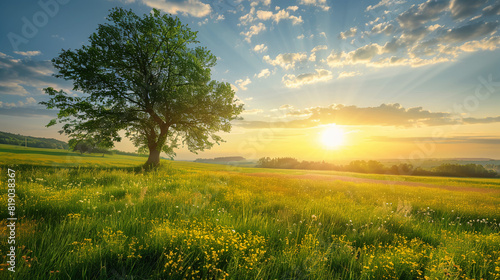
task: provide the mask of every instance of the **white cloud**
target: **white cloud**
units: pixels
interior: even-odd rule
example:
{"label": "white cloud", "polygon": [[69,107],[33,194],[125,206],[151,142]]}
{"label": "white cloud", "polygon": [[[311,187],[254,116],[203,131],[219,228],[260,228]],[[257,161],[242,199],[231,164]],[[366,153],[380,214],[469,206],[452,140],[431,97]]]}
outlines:
{"label": "white cloud", "polygon": [[273,12],[271,11],[264,11],[260,10],[258,11],[257,11],[256,15],[258,19],[263,20],[268,20],[272,18],[273,16]]}
{"label": "white cloud", "polygon": [[278,109],[279,110],[291,110],[295,108],[291,105],[289,104],[283,104],[285,105],[281,105]]}
{"label": "white cloud", "polygon": [[225,19],[224,15],[220,14],[219,14],[215,20],[215,22],[217,22],[221,21]]}
{"label": "white cloud", "polygon": [[269,6],[271,4],[271,0],[254,0],[256,1],[252,1],[250,4],[251,7],[255,7],[256,6],[260,3],[261,3],[266,6]]}
{"label": "white cloud", "polygon": [[35,94],[35,96],[42,93],[42,88],[51,87],[58,89],[62,89],[66,92],[71,93],[73,86],[70,81],[66,81],[62,79],[58,79],[52,76],[55,70],[51,62],[49,61],[42,61],[30,59],[16,59],[0,52],[0,95],[27,96],[31,94]]}
{"label": "white cloud", "polygon": [[419,27],[430,21],[434,21],[439,19],[440,14],[448,8],[448,0],[429,0],[417,6],[413,5],[409,9],[398,16],[397,19],[398,22],[402,28],[410,29],[414,29]]}
{"label": "white cloud", "polygon": [[65,38],[60,36],[56,34],[55,35],[51,35],[52,38],[60,39],[61,41],[65,41]]}
{"label": "white cloud", "polygon": [[344,71],[340,73],[339,72],[338,78],[340,79],[350,77],[358,76],[361,74],[358,72],[353,71],[349,72]]}
{"label": "white cloud", "polygon": [[206,18],[202,21],[198,22],[199,27],[200,26],[204,25],[208,23],[208,18]]}
{"label": "white cloud", "polygon": [[298,10],[298,6],[290,6],[285,9],[289,10],[294,11],[294,12]]}
{"label": "white cloud", "polygon": [[306,53],[284,53],[286,54],[281,54],[277,55],[275,59],[272,59],[267,55],[263,57],[264,62],[265,62],[274,66],[279,66],[286,70],[292,69],[294,68],[296,63],[298,63],[303,62],[307,60],[307,56]]}
{"label": "white cloud", "polygon": [[40,55],[42,54],[41,51],[25,51],[27,52],[19,51],[14,51],[14,53],[24,56],[29,57]]}
{"label": "white cloud", "polygon": [[256,114],[261,113],[264,111],[261,109],[252,109],[250,110],[245,110],[240,114]]}
{"label": "white cloud", "polygon": [[0,94],[4,95],[10,95],[25,96],[29,94],[26,90],[21,84],[21,81],[7,81],[1,82],[0,80]]}
{"label": "white cloud", "polygon": [[301,16],[297,17],[297,16],[290,15],[290,13],[283,9],[281,10],[280,10],[276,13],[274,13],[270,11],[264,11],[260,10],[256,12],[256,15],[258,19],[263,20],[270,20],[270,19],[277,23],[278,23],[282,20],[291,20],[293,25],[296,25],[302,23],[303,21]]}
{"label": "white cloud", "polygon": [[[27,106],[37,104],[37,101],[32,97],[28,97],[23,101],[19,100],[16,105],[14,102],[6,103],[0,101],[0,108],[2,108],[23,107]],[[29,106],[31,107],[33,106]]]}
{"label": "white cloud", "polygon": [[353,27],[348,30],[344,32],[340,32],[339,37],[340,39],[344,39],[355,36],[357,33],[357,28],[355,27]]}
{"label": "white cloud", "polygon": [[497,2],[496,4],[488,6],[483,9],[483,15],[485,16],[489,16],[500,15],[500,2]]}
{"label": "white cloud", "polygon": [[354,63],[365,62],[370,61],[377,55],[381,52],[381,46],[375,43],[371,43],[373,44],[366,45],[348,53],[346,58],[349,62]]}
{"label": "white cloud", "polygon": [[282,77],[282,81],[286,87],[293,88],[298,88],[304,85],[327,81],[333,78],[331,71],[323,69],[317,69],[312,73],[306,73],[296,76],[292,74],[288,74]]}
{"label": "white cloud", "polygon": [[303,22],[302,16],[295,16],[290,14],[289,10],[284,9],[280,10],[278,6],[275,14],[271,11],[261,10],[257,10],[253,5],[248,14],[243,15],[239,18],[240,22],[238,25],[247,25],[257,20],[263,20],[261,21],[271,20],[278,23],[282,20],[291,20],[293,25],[299,24]]}
{"label": "white cloud", "polygon": [[246,80],[240,79],[235,81],[236,86],[237,85],[239,89],[243,90],[243,91],[248,89],[247,87],[251,82],[252,81],[248,78],[244,79]]}
{"label": "white cloud", "polygon": [[490,38],[485,38],[479,41],[469,41],[458,47],[459,50],[466,52],[473,52],[479,50],[494,50],[500,48],[500,36],[494,36]]}
{"label": "white cloud", "polygon": [[[321,60],[333,68],[342,67],[347,65],[360,64],[370,67],[393,67],[402,66],[419,67],[425,65],[456,61],[459,56],[465,53],[486,50],[492,50],[500,48],[500,42],[497,35],[500,24],[497,20],[489,20],[490,16],[500,13],[500,4],[495,4],[482,9],[482,14],[476,15],[481,12],[481,7],[488,4],[486,0],[471,1],[467,0],[425,0],[420,4],[415,4],[400,13],[396,20],[399,26],[385,16],[381,16],[366,24],[370,31],[364,32],[360,36],[372,34],[381,34],[390,35],[384,43],[383,38],[374,43],[358,46],[350,52],[338,52],[332,51],[326,60]],[[382,6],[389,6],[400,3],[399,1],[383,0],[374,6],[368,6],[367,11]],[[355,36],[359,31],[355,26],[342,33],[338,37],[344,39]],[[345,76],[349,72],[345,72],[339,76]],[[455,20],[450,22],[449,17]]]}
{"label": "white cloud", "polygon": [[343,52],[340,53],[333,50],[332,50],[331,54],[328,56],[326,61],[329,66],[333,68],[336,67],[341,67],[344,65],[343,60],[345,56],[345,53]]}
{"label": "white cloud", "polygon": [[330,7],[326,5],[326,0],[300,0],[299,4],[306,5],[311,5],[323,9],[321,10],[327,11],[331,8]]}
{"label": "white cloud", "polygon": [[331,67],[341,67],[345,65],[349,65],[353,64],[362,63],[366,64],[372,61],[375,56],[382,53],[383,47],[375,43],[373,43],[359,48],[348,53],[343,52],[339,53],[333,50],[327,58],[326,63]]}
{"label": "white cloud", "polygon": [[475,22],[456,28],[450,29],[445,33],[446,34],[439,39],[447,43],[452,43],[461,42],[469,40],[491,34],[496,31],[496,30],[500,23],[494,22],[485,22],[479,21],[481,22]]}
{"label": "white cloud", "polygon": [[26,99],[26,103],[24,104],[35,104],[38,102],[32,97],[27,97]]}
{"label": "white cloud", "polygon": [[263,69],[257,74],[256,75],[257,78],[265,78],[269,77],[271,73],[269,69],[265,68],[266,69]]}
{"label": "white cloud", "polygon": [[312,53],[310,54],[312,55],[310,55],[308,60],[312,62],[316,61],[316,53],[314,52]]}
{"label": "white cloud", "polygon": [[179,13],[196,17],[204,17],[209,15],[212,10],[210,5],[203,3],[199,0],[180,0],[174,1],[170,0],[141,0],[144,4],[152,8],[156,8],[168,13],[174,14],[175,15]]}
{"label": "white cloud", "polygon": [[385,22],[372,26],[371,33],[375,34],[386,33],[384,34],[389,35],[394,31],[394,27],[392,24]]}
{"label": "white cloud", "polygon": [[321,37],[327,38],[327,36],[325,32],[320,32],[319,35]]}
{"label": "white cloud", "polygon": [[255,12],[255,8],[253,7],[252,7],[249,13],[244,15],[239,18],[240,24],[239,22],[238,26],[243,25],[247,25],[254,21],[255,20],[254,16]]}
{"label": "white cloud", "polygon": [[258,45],[257,45],[252,49],[256,52],[262,53],[263,52],[267,51],[268,47],[266,46],[264,45],[266,44],[260,44]]}
{"label": "white cloud", "polygon": [[316,52],[322,50],[326,50],[329,48],[325,45],[319,45],[315,47],[310,51],[312,52]]}
{"label": "white cloud", "polygon": [[395,4],[400,4],[405,3],[405,1],[397,0],[381,0],[378,4],[374,5],[369,5],[366,9],[366,11],[369,11],[375,9],[379,7],[386,6],[384,7],[389,7]]}
{"label": "white cloud", "polygon": [[304,37],[304,34],[302,34],[296,37],[298,39],[304,39],[305,35]]}
{"label": "white cloud", "polygon": [[247,32],[241,32],[240,34],[245,36],[245,40],[249,43],[251,42],[251,38],[256,35],[263,31],[267,30],[266,29],[265,25],[261,22],[256,25],[251,26]]}
{"label": "white cloud", "polygon": [[5,103],[1,101],[0,102],[0,108],[5,108],[16,107],[16,104],[14,103]]}
{"label": "white cloud", "polygon": [[273,16],[273,20],[278,23],[279,23],[279,21],[283,19],[287,19],[291,20],[293,25],[296,25],[302,23],[303,21],[301,17],[302,16],[297,17],[289,14],[289,12],[284,10],[280,10],[278,13]]}

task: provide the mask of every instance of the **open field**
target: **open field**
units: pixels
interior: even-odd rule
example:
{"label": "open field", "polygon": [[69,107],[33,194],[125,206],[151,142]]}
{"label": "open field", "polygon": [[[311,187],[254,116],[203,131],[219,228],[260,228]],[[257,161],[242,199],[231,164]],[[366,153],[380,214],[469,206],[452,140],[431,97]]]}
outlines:
{"label": "open field", "polygon": [[33,164],[39,166],[64,167],[129,167],[141,165],[146,161],[145,157],[138,156],[112,155],[92,154],[81,154],[77,152],[73,152],[66,150],[53,149],[35,148],[27,148],[19,146],[0,144],[0,165],[17,164]]}
{"label": "open field", "polygon": [[[123,156],[82,156],[77,163],[74,153],[47,154],[41,149],[29,149],[22,153],[0,151],[0,161],[16,170],[17,260],[15,279],[500,279],[500,180],[372,175],[335,172],[246,168],[197,163],[164,161],[160,170],[147,173],[138,172],[136,167],[146,159]],[[2,213],[0,244],[1,254],[4,259],[7,251],[6,208]],[[1,206],[7,208],[7,166],[1,168]],[[7,280],[6,262],[3,258],[0,277]],[[415,182],[426,185],[409,185],[404,182]],[[80,163],[85,167],[75,168]]]}

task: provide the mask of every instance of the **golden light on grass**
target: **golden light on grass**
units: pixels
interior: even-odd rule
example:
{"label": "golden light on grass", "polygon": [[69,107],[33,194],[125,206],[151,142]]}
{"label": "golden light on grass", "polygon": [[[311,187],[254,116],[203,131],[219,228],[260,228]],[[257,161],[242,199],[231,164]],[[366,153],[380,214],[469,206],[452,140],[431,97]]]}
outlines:
{"label": "golden light on grass", "polygon": [[326,127],[324,129],[321,133],[321,141],[324,147],[328,149],[337,149],[344,145],[345,143],[345,134],[344,130],[340,127],[334,124]]}

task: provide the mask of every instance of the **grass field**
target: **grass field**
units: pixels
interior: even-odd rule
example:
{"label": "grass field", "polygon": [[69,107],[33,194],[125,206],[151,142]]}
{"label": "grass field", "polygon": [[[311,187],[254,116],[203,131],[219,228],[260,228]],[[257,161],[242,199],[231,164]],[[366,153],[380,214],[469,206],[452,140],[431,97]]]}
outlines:
{"label": "grass field", "polygon": [[63,167],[129,167],[138,166],[144,163],[147,158],[139,156],[111,155],[93,154],[81,154],[77,152],[72,152],[65,150],[52,149],[34,148],[27,148],[19,146],[0,144],[0,165],[17,164],[24,164],[40,166]]}
{"label": "grass field", "polygon": [[[0,201],[2,218],[0,245],[2,259],[0,278],[29,279],[500,279],[500,180],[373,175],[317,171],[257,169],[185,162],[165,161],[159,170],[142,174],[137,167],[146,159],[126,156],[91,156],[51,150],[15,148],[0,145],[1,179]],[[7,272],[7,167],[16,169],[17,256],[16,273]],[[341,176],[385,180],[384,183],[364,183],[353,181],[327,180],[328,176]],[[321,179],[298,179],[298,175],[322,175]],[[408,186],[403,182],[419,182],[434,186]]]}

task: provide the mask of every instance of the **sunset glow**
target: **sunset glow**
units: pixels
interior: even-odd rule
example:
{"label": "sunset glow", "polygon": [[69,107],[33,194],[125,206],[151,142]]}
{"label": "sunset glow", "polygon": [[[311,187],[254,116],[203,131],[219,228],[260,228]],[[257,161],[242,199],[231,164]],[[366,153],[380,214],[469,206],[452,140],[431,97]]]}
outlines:
{"label": "sunset glow", "polygon": [[[45,124],[57,116],[57,110],[49,110],[39,104],[49,99],[42,89],[50,86],[74,96],[82,96],[82,91],[74,90],[72,82],[52,77],[57,71],[50,61],[64,49],[80,48],[99,25],[105,23],[109,9],[118,6],[133,10],[137,15],[149,14],[154,7],[164,13],[176,16],[198,34],[199,46],[208,48],[217,59],[217,64],[211,67],[212,80],[230,83],[239,104],[245,105],[242,114],[231,122],[231,133],[217,133],[226,141],[194,155],[186,146],[179,145],[175,159],[188,160],[236,155],[255,160],[261,157],[293,156],[302,159],[327,161],[338,158],[500,158],[500,113],[500,75],[498,69],[500,57],[500,4],[496,1],[390,1],[372,0],[364,1],[296,0],[209,1],[205,0],[105,1],[90,0],[85,2],[73,1],[58,5],[54,15],[46,15],[50,20],[42,26],[33,15],[45,15],[45,9],[35,4],[28,7],[18,1],[4,1],[0,47],[0,131],[67,141],[69,137],[58,133],[62,128],[61,123],[46,129]],[[137,149],[121,130],[122,141],[114,143],[116,148],[130,153]]]}
{"label": "sunset glow", "polygon": [[321,141],[325,148],[330,149],[338,149],[345,144],[345,133],[342,128],[339,127],[335,125],[328,127],[324,129],[321,135]]}

